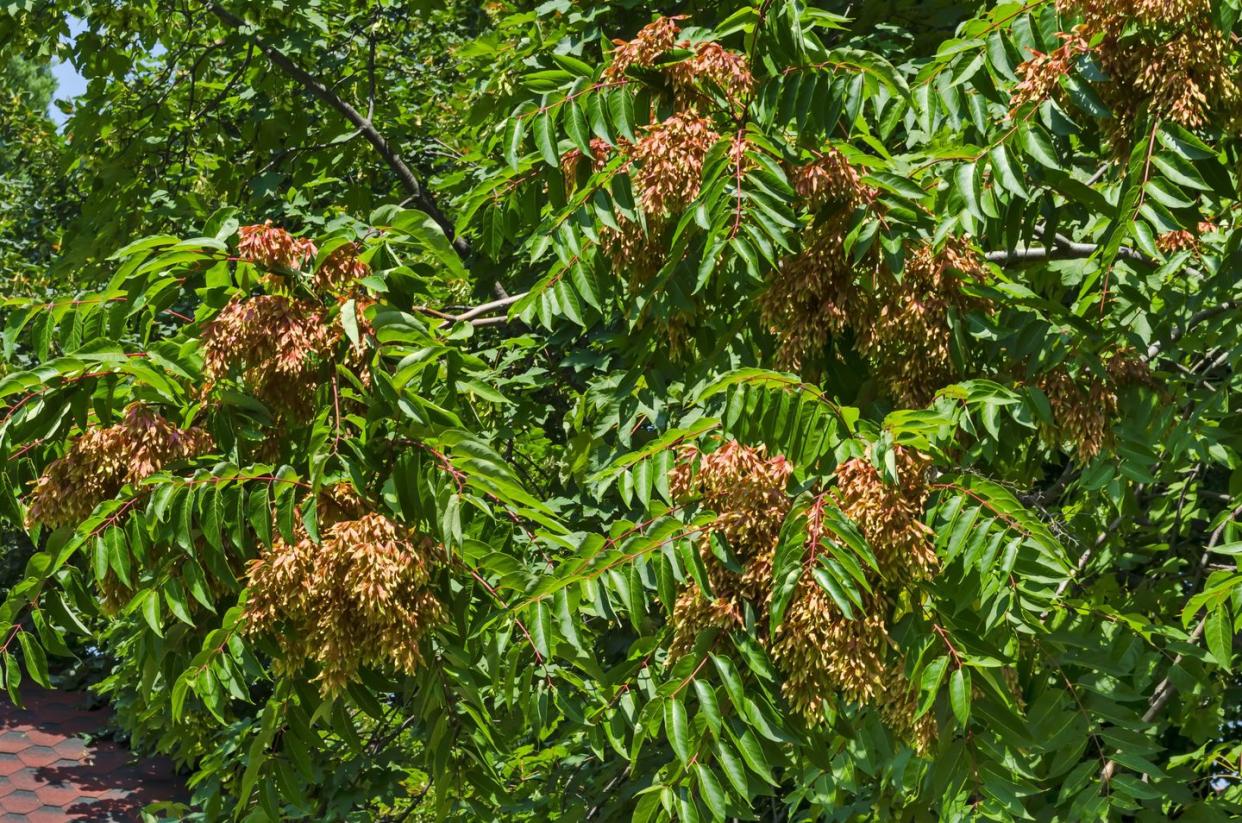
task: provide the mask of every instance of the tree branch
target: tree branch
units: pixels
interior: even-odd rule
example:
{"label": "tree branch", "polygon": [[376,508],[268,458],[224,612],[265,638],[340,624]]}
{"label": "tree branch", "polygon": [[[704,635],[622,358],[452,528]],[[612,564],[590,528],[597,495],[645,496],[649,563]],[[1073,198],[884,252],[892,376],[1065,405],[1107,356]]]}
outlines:
{"label": "tree branch", "polygon": [[214,3],[207,3],[208,9],[225,24],[245,34],[268,58],[276,66],[316,97],[350,121],[362,134],[399,178],[403,186],[410,194],[410,199],[439,225],[460,255],[465,256],[469,251],[469,246],[464,239],[456,236],[454,226],[437,205],[434,198],[397,152],[380,133],[369,119],[277,48],[255,33],[245,33],[246,22]]}
{"label": "tree branch", "polygon": [[1175,327],[1166,342],[1157,341],[1152,343],[1147,352],[1147,360],[1154,359],[1160,352],[1163,346],[1175,343],[1187,332],[1192,328],[1202,322],[1242,306],[1242,300],[1230,300],[1202,310],[1193,315],[1184,326]]}
{"label": "tree branch", "polygon": [[[1004,265],[1048,260],[1079,259],[1090,257],[1100,248],[1097,244],[1071,241],[1058,234],[1054,246],[1031,246],[1009,250],[988,251],[985,256],[988,261]],[[1118,251],[1119,256],[1140,262],[1154,263],[1139,250],[1123,245]]]}
{"label": "tree branch", "polygon": [[507,308],[523,299],[528,294],[524,292],[519,294],[488,302],[468,309],[458,314],[453,314],[427,306],[414,306],[414,311],[452,322],[469,322],[475,326],[482,326],[495,325],[506,322],[508,318],[503,315],[488,317],[484,316]]}

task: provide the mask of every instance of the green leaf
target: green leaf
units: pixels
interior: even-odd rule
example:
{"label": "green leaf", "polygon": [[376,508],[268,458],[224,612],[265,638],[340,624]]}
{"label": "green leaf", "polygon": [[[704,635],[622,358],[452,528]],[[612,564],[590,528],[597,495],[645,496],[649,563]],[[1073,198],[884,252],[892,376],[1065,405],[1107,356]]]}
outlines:
{"label": "green leaf", "polygon": [[1205,636],[1208,648],[1219,665],[1228,671],[1231,666],[1233,638],[1234,634],[1232,625],[1232,621],[1227,605],[1223,605],[1210,612],[1206,619],[1205,630]]}
{"label": "green leaf", "polygon": [[964,667],[960,667],[954,670],[950,678],[949,691],[951,707],[956,717],[963,728],[967,726],[969,722],[971,697],[971,680],[969,670]]}
{"label": "green leaf", "polygon": [[714,689],[703,679],[695,678],[694,685],[699,704],[699,715],[704,718],[708,726],[714,733],[718,733],[722,724],[721,714]]}
{"label": "green leaf", "polygon": [[665,702],[665,727],[674,751],[683,766],[687,765],[694,753],[693,747],[689,735],[689,723],[684,705],[679,698],[673,697]]}
{"label": "green leaf", "polygon": [[147,590],[141,596],[140,607],[143,618],[154,633],[162,637],[163,633],[161,610],[159,593],[154,590]]}
{"label": "green leaf", "polygon": [[729,783],[738,795],[749,802],[749,783],[743,761],[739,758],[732,747],[725,738],[720,738],[716,741],[714,750],[719,764]]}
{"label": "green leaf", "polygon": [[1003,143],[993,148],[989,154],[993,171],[1005,189],[1020,199],[1025,200],[1030,198],[1030,194],[1015,171],[1011,163],[1009,155]]}
{"label": "green leaf", "polygon": [[341,305],[340,316],[342,327],[347,337],[356,350],[362,351],[362,345],[357,316],[357,305],[355,300],[351,298]]}
{"label": "green leaf", "polygon": [[554,168],[560,168],[560,155],[558,151],[555,129],[555,110],[550,110],[544,113],[535,116],[532,129],[536,145],[544,162]]}
{"label": "green leaf", "polygon": [[1035,123],[1023,128],[1021,132],[1022,142],[1027,154],[1044,166],[1053,169],[1060,169],[1062,164],[1050,139],[1040,126]]}
{"label": "green leaf", "polygon": [[712,771],[700,762],[696,762],[694,767],[700,791],[700,795],[715,819],[724,820],[728,810],[727,797],[720,783]]}
{"label": "green leaf", "polygon": [[935,659],[925,667],[920,678],[919,686],[921,698],[916,717],[921,717],[930,709],[936,698],[950,661],[947,656],[942,656]]}
{"label": "green leaf", "polygon": [[28,631],[19,631],[17,636],[26,666],[26,670],[32,679],[39,685],[45,688],[53,688],[49,676],[47,657],[43,649]]}
{"label": "green leaf", "polygon": [[847,591],[848,583],[840,579],[828,568],[821,564],[812,569],[812,576],[829,595],[847,619],[854,619],[853,605]]}
{"label": "green leaf", "polygon": [[526,117],[519,115],[508,118],[503,140],[504,154],[505,160],[514,171],[519,170],[521,144],[525,134]]}
{"label": "green leaf", "polygon": [[565,105],[566,116],[564,125],[571,140],[582,153],[583,157],[589,159],[593,156],[590,144],[590,136],[586,117],[578,102],[570,102]]}
{"label": "green leaf", "polygon": [[193,626],[194,622],[190,614],[185,594],[181,586],[175,578],[171,578],[164,582],[163,590],[165,600],[170,610],[175,617],[188,625]]}
{"label": "green leaf", "polygon": [[762,748],[754,734],[749,729],[745,729],[741,732],[733,735],[734,742],[738,745],[738,749],[747,765],[755,774],[773,786],[779,785],[773,776]]}

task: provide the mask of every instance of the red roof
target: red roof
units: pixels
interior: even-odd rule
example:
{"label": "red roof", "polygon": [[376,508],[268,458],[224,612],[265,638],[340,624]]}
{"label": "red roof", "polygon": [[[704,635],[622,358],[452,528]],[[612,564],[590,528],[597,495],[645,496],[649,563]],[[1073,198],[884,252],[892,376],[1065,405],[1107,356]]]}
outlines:
{"label": "red roof", "polygon": [[110,713],[104,709],[90,709],[91,697],[82,693],[22,689],[23,709],[18,709],[5,697],[0,700],[0,823],[61,823],[65,821],[136,821],[143,806],[160,801],[185,801],[186,790],[167,758],[140,758],[111,740],[87,742],[88,736],[102,734]]}

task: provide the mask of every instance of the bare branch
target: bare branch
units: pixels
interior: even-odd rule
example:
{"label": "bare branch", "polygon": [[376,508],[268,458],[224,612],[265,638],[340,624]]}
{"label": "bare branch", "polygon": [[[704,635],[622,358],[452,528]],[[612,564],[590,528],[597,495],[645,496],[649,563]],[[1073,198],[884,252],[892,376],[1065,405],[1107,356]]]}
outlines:
{"label": "bare branch", "polygon": [[[1030,246],[1008,250],[986,252],[986,259],[999,265],[1016,264],[1048,260],[1081,259],[1091,257],[1101,248],[1098,244],[1071,241],[1061,235],[1057,235],[1053,246]],[[1152,260],[1138,250],[1127,246],[1121,246],[1118,251],[1119,256],[1136,261],[1154,264]]]}
{"label": "bare branch", "polygon": [[1176,326],[1166,341],[1156,341],[1148,348],[1147,355],[1148,360],[1154,359],[1161,351],[1164,345],[1169,345],[1177,342],[1184,334],[1197,325],[1207,320],[1225,313],[1242,306],[1242,300],[1229,300],[1200,311],[1193,315],[1184,326]]}
{"label": "bare branch", "polygon": [[524,292],[519,294],[505,297],[501,299],[478,305],[458,314],[451,314],[435,308],[426,306],[415,306],[414,311],[451,322],[468,322],[477,327],[501,324],[508,321],[506,315],[486,316],[505,309],[525,298],[528,293]]}

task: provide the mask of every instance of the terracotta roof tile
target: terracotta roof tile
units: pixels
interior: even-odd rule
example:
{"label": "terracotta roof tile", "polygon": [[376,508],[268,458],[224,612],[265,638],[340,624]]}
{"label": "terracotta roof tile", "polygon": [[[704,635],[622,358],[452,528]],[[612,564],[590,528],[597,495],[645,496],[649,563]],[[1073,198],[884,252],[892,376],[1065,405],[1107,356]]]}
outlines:
{"label": "terracotta roof tile", "polygon": [[106,728],[108,712],[92,709],[89,695],[30,689],[22,694],[25,707],[20,709],[0,698],[0,823],[60,823],[64,821],[93,821],[97,823],[138,820],[141,808],[157,801],[185,802],[188,794],[167,758],[140,759],[111,740],[97,738]]}

